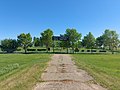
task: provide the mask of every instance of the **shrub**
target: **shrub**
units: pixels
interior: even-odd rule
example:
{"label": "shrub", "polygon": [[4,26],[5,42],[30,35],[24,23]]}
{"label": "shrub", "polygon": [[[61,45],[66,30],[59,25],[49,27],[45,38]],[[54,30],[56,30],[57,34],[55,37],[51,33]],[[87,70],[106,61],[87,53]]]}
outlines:
{"label": "shrub", "polygon": [[36,51],[36,49],[27,49],[27,51]]}
{"label": "shrub", "polygon": [[90,50],[87,50],[87,52],[90,52]]}
{"label": "shrub", "polygon": [[84,52],[86,50],[81,50],[81,52]]}
{"label": "shrub", "polygon": [[50,48],[48,48],[48,51],[50,51]]}
{"label": "shrub", "polygon": [[97,52],[97,50],[91,50],[91,52]]}
{"label": "shrub", "polygon": [[46,51],[46,49],[37,49],[37,51]]}
{"label": "shrub", "polygon": [[75,52],[79,52],[79,49],[77,48],[75,48]]}
{"label": "shrub", "polygon": [[6,51],[8,53],[12,53],[17,50],[18,46],[18,42],[16,40],[12,39],[5,39],[1,41],[1,49],[2,51]]}
{"label": "shrub", "polygon": [[21,49],[17,49],[16,51],[21,51]]}
{"label": "shrub", "polygon": [[108,52],[105,50],[101,50],[98,52]]}

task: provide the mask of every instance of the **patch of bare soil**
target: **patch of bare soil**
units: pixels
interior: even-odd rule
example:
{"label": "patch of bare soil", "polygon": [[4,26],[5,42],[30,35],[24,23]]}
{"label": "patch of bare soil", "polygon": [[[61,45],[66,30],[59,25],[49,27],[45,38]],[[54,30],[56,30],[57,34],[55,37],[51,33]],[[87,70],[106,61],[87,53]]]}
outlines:
{"label": "patch of bare soil", "polygon": [[44,82],[37,84],[35,88],[33,89],[36,90],[106,90],[106,89],[97,84],[91,83],[93,82],[89,83],[94,79],[89,75],[88,74],[88,73],[83,70],[79,69],[76,67],[74,62],[72,61],[70,56],[68,55],[59,54],[55,54],[54,56],[53,54],[52,60],[49,64],[48,68],[45,71],[42,75],[42,77],[41,77]]}

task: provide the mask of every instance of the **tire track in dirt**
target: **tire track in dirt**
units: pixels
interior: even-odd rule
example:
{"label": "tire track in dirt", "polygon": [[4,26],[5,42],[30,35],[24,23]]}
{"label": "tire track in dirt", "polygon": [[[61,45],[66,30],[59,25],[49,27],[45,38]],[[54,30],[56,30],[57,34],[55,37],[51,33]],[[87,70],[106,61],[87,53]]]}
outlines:
{"label": "tire track in dirt", "polygon": [[89,75],[83,70],[79,69],[76,67],[74,62],[72,61],[70,56],[65,54],[55,54],[54,56],[53,54],[52,60],[49,64],[48,68],[45,70],[41,77],[41,79],[45,82],[39,83],[38,83],[34,89],[35,90],[108,90],[104,88],[97,84],[92,83],[93,78]]}

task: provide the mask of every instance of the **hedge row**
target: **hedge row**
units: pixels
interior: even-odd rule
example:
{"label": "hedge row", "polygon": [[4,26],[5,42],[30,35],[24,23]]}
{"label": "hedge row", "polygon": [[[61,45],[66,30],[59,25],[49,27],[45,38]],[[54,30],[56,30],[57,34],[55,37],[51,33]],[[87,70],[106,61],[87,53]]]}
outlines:
{"label": "hedge row", "polygon": [[[46,51],[46,49],[27,49],[27,51]],[[18,49],[15,51],[21,51],[23,49]]]}
{"label": "hedge row", "polygon": [[[97,52],[97,50],[81,50],[81,52]],[[108,52],[105,50],[99,50],[99,52]],[[75,52],[79,52],[79,50],[75,50]]]}
{"label": "hedge row", "polygon": [[37,51],[46,51],[46,49],[37,49]]}
{"label": "hedge row", "polygon": [[46,49],[27,49],[27,51],[46,51]]}
{"label": "hedge row", "polygon": [[[46,49],[27,49],[27,51],[46,51]],[[81,52],[97,52],[97,50],[81,50]],[[79,52],[80,51],[77,47],[75,50],[75,52]],[[99,50],[99,52],[108,52],[105,50]],[[21,51],[23,49],[17,49],[17,51]],[[57,50],[56,48],[55,50]]]}

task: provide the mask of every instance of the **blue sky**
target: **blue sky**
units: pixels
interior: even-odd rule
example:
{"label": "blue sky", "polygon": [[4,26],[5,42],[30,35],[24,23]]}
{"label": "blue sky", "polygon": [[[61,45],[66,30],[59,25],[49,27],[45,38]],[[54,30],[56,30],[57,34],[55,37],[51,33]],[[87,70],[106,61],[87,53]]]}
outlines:
{"label": "blue sky", "polygon": [[95,37],[97,37],[101,35],[104,31],[105,29],[109,29],[116,30],[119,34],[120,32],[120,0],[0,0],[0,39],[11,38],[15,38],[21,33],[26,33],[30,32],[32,36],[34,36],[39,37],[41,32],[47,29],[47,28],[51,28],[54,32],[55,35],[64,34],[66,29],[69,28],[75,28],[79,31],[78,32],[82,33],[82,36],[86,35],[88,32],[92,32]]}

